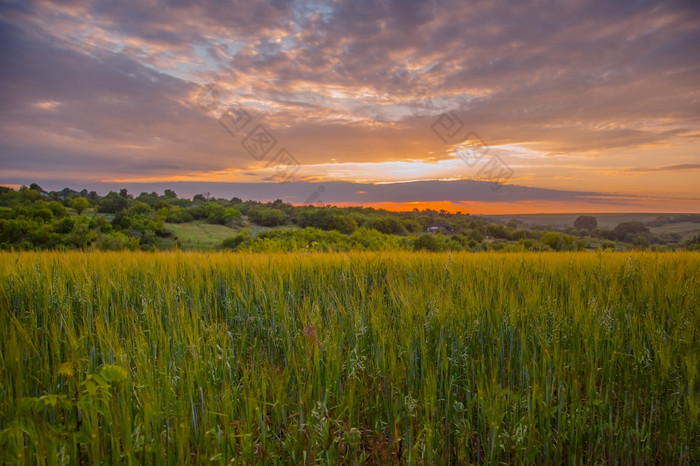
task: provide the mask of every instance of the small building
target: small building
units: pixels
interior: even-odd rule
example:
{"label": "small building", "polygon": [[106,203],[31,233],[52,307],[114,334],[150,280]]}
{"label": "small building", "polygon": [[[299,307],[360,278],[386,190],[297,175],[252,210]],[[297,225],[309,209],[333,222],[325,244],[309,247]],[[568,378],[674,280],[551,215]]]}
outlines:
{"label": "small building", "polygon": [[432,222],[426,229],[427,233],[432,233],[434,234],[440,232],[451,232],[452,230],[448,224],[444,222]]}

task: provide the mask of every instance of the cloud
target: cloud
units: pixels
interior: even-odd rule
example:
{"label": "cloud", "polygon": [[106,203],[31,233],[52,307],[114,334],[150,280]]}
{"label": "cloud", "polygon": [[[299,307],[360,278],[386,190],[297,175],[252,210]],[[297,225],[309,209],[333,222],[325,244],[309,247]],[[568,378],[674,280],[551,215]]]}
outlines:
{"label": "cloud", "polygon": [[[442,111],[452,111],[491,146],[523,146],[553,158],[580,153],[595,157],[604,152],[677,147],[700,141],[697,45],[700,41],[700,9],[692,2],[525,1],[513,2],[315,0],[311,1],[136,1],[76,0],[68,2],[43,1],[3,3],[0,27],[0,161],[4,171],[31,177],[48,170],[70,173],[78,180],[172,176],[214,172],[254,173],[258,163],[195,102],[198,91],[216,72],[224,99],[245,106],[303,166],[339,162],[351,164],[398,161],[431,162],[450,159],[452,146],[436,136],[430,126]],[[669,167],[690,165],[687,157],[664,161]],[[417,114],[410,104],[420,97],[427,104]],[[630,171],[648,172],[649,158]],[[591,173],[573,170],[569,175],[583,180]],[[678,172],[694,169],[667,168],[661,171]]]}
{"label": "cloud", "polygon": [[700,164],[678,164],[674,165],[668,165],[656,167],[636,167],[628,169],[628,171],[639,172],[661,172],[684,171],[696,171],[700,170]]}

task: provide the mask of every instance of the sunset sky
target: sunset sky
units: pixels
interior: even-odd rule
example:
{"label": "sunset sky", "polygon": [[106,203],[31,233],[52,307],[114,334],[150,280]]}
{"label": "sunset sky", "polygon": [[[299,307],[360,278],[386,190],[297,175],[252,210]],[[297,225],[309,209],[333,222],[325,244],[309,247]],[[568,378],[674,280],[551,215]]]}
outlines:
{"label": "sunset sky", "polygon": [[87,188],[101,192],[126,187],[133,193],[171,188],[183,197],[206,191],[218,196],[307,203],[359,204],[398,209],[434,207],[476,213],[571,212],[700,212],[700,3],[693,1],[344,1],[100,1],[24,2],[0,0],[0,185],[15,186],[36,182],[46,189]]}

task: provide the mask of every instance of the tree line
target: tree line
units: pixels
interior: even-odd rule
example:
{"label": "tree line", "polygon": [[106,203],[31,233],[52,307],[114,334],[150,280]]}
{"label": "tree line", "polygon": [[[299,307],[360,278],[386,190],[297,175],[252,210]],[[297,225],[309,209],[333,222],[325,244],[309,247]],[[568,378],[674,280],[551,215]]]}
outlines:
{"label": "tree line", "polygon": [[[58,191],[44,191],[37,183],[14,190],[0,186],[0,249],[100,249],[107,250],[134,249],[149,250],[178,248],[180,243],[167,224],[198,222],[229,226],[232,234],[219,245],[220,249],[257,251],[320,250],[394,250],[465,251],[508,250],[554,251],[594,249],[699,249],[699,235],[682,243],[678,234],[670,233],[657,236],[642,222],[624,222],[611,229],[599,227],[594,216],[579,216],[572,226],[560,232],[546,226],[527,226],[515,221],[504,224],[492,218],[428,209],[405,212],[394,212],[366,207],[295,206],[280,200],[265,202],[250,200],[214,198],[207,194],[197,194],[192,199],[180,197],[168,188],[162,194],[142,192],[136,197],[124,189],[101,196],[94,191],[65,189]],[[662,217],[656,220],[669,223],[679,219]],[[700,216],[682,217],[700,222]]]}

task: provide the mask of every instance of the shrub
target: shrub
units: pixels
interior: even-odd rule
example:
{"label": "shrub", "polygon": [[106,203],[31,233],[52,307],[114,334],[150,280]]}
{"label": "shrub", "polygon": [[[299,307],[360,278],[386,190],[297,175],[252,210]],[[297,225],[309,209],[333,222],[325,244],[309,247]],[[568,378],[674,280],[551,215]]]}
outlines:
{"label": "shrub", "polygon": [[441,251],[443,248],[438,240],[437,235],[426,233],[415,239],[414,244],[414,250]]}
{"label": "shrub", "polygon": [[221,247],[228,249],[235,249],[242,245],[249,244],[252,239],[251,231],[247,228],[245,228],[234,236],[226,239],[222,241]]}
{"label": "shrub", "polygon": [[597,221],[595,217],[582,215],[575,220],[573,225],[576,229],[583,230],[594,231],[597,227]]}
{"label": "shrub", "polygon": [[286,220],[286,216],[281,210],[265,207],[257,207],[248,211],[248,216],[251,221],[259,225],[269,227],[273,227],[284,224]]}
{"label": "shrub", "polygon": [[77,197],[73,199],[72,199],[70,203],[70,206],[76,211],[78,215],[81,215],[83,211],[89,207],[89,203],[88,200],[83,197]]}

